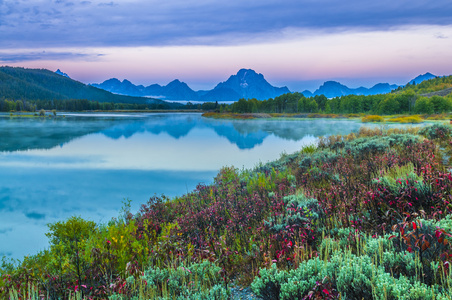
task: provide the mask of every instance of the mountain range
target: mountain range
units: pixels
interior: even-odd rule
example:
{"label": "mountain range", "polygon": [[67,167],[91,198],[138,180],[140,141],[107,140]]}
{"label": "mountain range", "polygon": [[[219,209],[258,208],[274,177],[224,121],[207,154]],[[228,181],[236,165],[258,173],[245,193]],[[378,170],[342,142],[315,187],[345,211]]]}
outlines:
{"label": "mountain range", "polygon": [[[71,79],[68,75],[60,70],[54,72],[43,69],[30,69],[4,66],[0,68],[0,97],[12,100],[42,100],[87,99],[102,102],[156,104],[171,104],[160,99],[168,100],[205,101],[236,101],[242,98],[254,98],[261,100],[273,98],[291,91],[286,87],[275,87],[266,81],[263,75],[249,69],[241,69],[234,75],[230,76],[227,80],[216,85],[214,89],[205,91],[194,91],[187,84],[176,79],[165,86],[154,84],[146,87],[142,85],[135,85],[127,80],[120,81],[114,78],[108,80],[100,84],[87,85]],[[327,81],[312,93],[308,91],[301,92],[307,97],[323,94],[329,98],[351,94],[366,95],[388,93],[399,86],[386,83],[380,83],[368,89],[363,87],[353,89],[334,81]],[[437,76],[427,73],[410,80],[409,84],[416,84]]]}
{"label": "mountain range", "polygon": [[214,89],[205,91],[193,91],[187,84],[176,79],[165,86],[154,84],[147,86],[139,85],[135,85],[126,79],[122,81],[115,78],[110,79],[98,84],[92,84],[92,86],[99,88],[118,94],[134,96],[141,96],[152,97],[167,100],[184,100],[207,101],[236,101],[242,98],[255,98],[259,100],[264,100],[269,98],[273,98],[286,93],[291,93],[287,87],[275,87],[266,81],[263,75],[257,73],[253,70],[249,69],[241,69],[234,75],[230,76],[227,80],[216,85]]}
{"label": "mountain range", "polygon": [[437,76],[430,73],[426,73],[422,75],[420,75],[410,81],[409,80],[409,84],[413,85],[414,84],[418,84],[422,82],[423,81],[428,80],[434,78],[438,77]]}
{"label": "mountain range", "polygon": [[[334,81],[326,81],[313,93],[307,90],[303,91],[302,94],[306,97],[310,97],[324,94],[327,98],[331,98],[338,97],[348,95],[367,95],[384,94],[389,93],[393,90],[398,88],[399,86],[395,84],[379,83],[370,88],[361,87],[357,88],[350,88],[338,82]],[[416,84],[420,83],[425,80],[436,78],[436,76],[430,73],[426,73],[418,76],[410,81],[409,84]]]}
{"label": "mountain range", "polygon": [[[276,97],[283,94],[291,92],[287,87],[275,87],[266,81],[263,75],[257,73],[253,70],[249,69],[240,69],[236,75],[230,76],[228,80],[217,84],[214,89],[205,91],[204,90],[196,91],[192,90],[187,84],[176,79],[165,86],[154,84],[147,86],[135,85],[125,78],[122,82],[115,77],[98,84],[91,85],[117,94],[133,96],[148,96],[165,100],[171,100],[220,101],[224,102],[229,101],[236,101],[242,98],[248,99],[251,98],[262,100]],[[306,97],[310,97],[323,94],[328,98],[332,98],[347,95],[371,95],[388,93],[399,87],[397,84],[379,83],[370,88],[361,87],[357,88],[350,88],[336,81],[325,81],[318,89],[313,92],[306,90],[301,93]],[[418,76],[409,82],[411,84],[437,77],[429,72]]]}
{"label": "mountain range", "polygon": [[384,94],[389,93],[394,89],[398,88],[398,85],[385,83],[379,83],[370,88],[361,87],[357,88],[350,88],[338,82],[334,81],[326,81],[313,93],[307,90],[303,91],[302,94],[306,97],[310,97],[324,94],[328,98],[332,98],[340,96],[351,95],[367,95]]}

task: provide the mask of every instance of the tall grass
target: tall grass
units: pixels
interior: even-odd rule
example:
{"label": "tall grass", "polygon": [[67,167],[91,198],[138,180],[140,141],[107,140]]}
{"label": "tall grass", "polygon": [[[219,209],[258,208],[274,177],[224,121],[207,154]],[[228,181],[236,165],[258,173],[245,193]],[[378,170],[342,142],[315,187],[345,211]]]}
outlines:
{"label": "tall grass", "polygon": [[415,124],[424,122],[424,120],[421,116],[417,115],[413,115],[411,116],[402,116],[394,118],[392,118],[388,120],[389,122],[404,123],[411,123]]}
{"label": "tall grass", "polygon": [[369,115],[364,117],[360,120],[364,123],[371,122],[385,122],[385,120],[382,116],[376,115]]}
{"label": "tall grass", "polygon": [[[55,300],[49,296],[49,294],[39,290],[35,284],[29,283],[27,290],[17,290],[14,288],[9,292],[9,296],[8,300]],[[89,300],[89,298],[82,297],[82,293],[78,291],[74,292],[70,290],[67,295],[67,300]]]}

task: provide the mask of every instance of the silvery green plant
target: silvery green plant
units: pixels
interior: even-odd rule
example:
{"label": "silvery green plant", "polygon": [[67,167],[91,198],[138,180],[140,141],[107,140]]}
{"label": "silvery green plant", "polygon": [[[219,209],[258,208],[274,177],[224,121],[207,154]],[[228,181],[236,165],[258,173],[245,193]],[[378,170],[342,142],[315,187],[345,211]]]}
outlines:
{"label": "silvery green plant", "polygon": [[[320,225],[318,222],[319,218],[323,216],[323,212],[320,208],[317,200],[313,198],[308,198],[301,192],[297,194],[286,196],[283,199],[286,209],[286,214],[270,218],[263,223],[273,232],[279,232],[285,230],[287,226],[292,226],[305,227],[306,224],[313,224]],[[321,226],[316,226],[317,231],[321,231]]]}
{"label": "silvery green plant", "polygon": [[126,281],[129,288],[135,291],[132,296],[128,296],[119,294],[115,294],[109,297],[110,300],[120,300],[131,299],[135,300],[154,299],[167,300],[171,299],[216,300],[225,300],[230,298],[230,291],[227,289],[221,276],[222,269],[209,261],[203,261],[199,263],[186,264],[182,263],[178,266],[165,268],[153,267],[149,267],[139,279],[129,277]]}
{"label": "silvery green plant", "polygon": [[[254,280],[251,286],[255,294],[265,299],[280,299],[289,300],[300,299],[306,296],[317,283],[329,280],[342,299],[431,299],[452,299],[452,292],[449,285],[450,275],[445,276],[441,284],[434,284],[428,285],[418,280],[422,269],[418,256],[413,253],[405,253],[394,251],[393,244],[388,238],[390,236],[376,237],[362,236],[360,239],[348,242],[358,244],[353,247],[330,238],[324,238],[319,248],[319,256],[309,260],[301,262],[297,269],[287,270],[278,270],[275,263],[268,269],[261,269],[258,276]],[[394,277],[394,271],[400,266],[405,266],[404,274]],[[342,231],[339,235],[345,237],[348,232]],[[435,263],[432,267],[438,267]]]}

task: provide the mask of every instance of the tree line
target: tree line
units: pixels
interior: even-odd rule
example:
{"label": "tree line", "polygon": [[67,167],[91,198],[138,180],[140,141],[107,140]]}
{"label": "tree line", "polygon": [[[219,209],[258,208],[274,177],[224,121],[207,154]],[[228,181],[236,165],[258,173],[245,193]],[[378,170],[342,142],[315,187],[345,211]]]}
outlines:
{"label": "tree line", "polygon": [[[378,114],[382,115],[407,113],[428,114],[448,112],[452,110],[452,95],[426,97],[409,90],[404,92],[368,96],[356,95],[350,95],[329,99],[322,95],[307,98],[299,93],[290,93],[266,100],[242,99],[231,104],[219,104],[215,102],[208,102],[201,104],[193,104],[189,103],[178,108],[190,110],[198,110],[240,113],[315,113],[338,114],[359,113]],[[0,99],[0,112],[23,111],[35,112],[42,109],[47,110],[67,111],[114,110],[169,110],[175,108],[170,104],[163,103],[155,104],[139,104],[104,102],[85,100],[14,100]]]}
{"label": "tree line", "polygon": [[164,103],[152,104],[120,103],[106,102],[92,101],[84,99],[80,100],[79,99],[67,100],[14,100],[0,99],[0,111],[3,112],[20,111],[35,112],[42,109],[47,110],[70,111],[80,111],[103,110],[147,110],[174,109],[174,107]]}
{"label": "tree line", "polygon": [[318,95],[308,98],[299,93],[289,93],[265,100],[249,99],[242,99],[230,104],[218,104],[218,102],[206,102],[202,104],[193,104],[189,102],[185,105],[176,106],[172,103],[145,104],[131,103],[119,103],[96,101],[91,101],[86,99],[56,100],[10,100],[0,97],[0,112],[21,111],[29,111],[34,112],[42,109],[47,110],[72,111],[107,110],[165,110],[176,109],[199,110],[240,113],[326,113],[338,114],[361,113],[385,115],[394,114],[426,114],[450,112],[452,108],[452,93],[446,96],[434,95],[429,94],[452,87],[452,76],[447,77],[439,77],[417,84],[407,84],[404,88],[399,88],[391,93],[365,96],[361,95],[348,95],[329,99],[323,95]]}
{"label": "tree line", "polygon": [[448,112],[452,110],[452,94],[445,96],[433,95],[423,95],[452,87],[452,76],[447,77],[440,77],[423,82],[419,84],[407,84],[404,88],[400,88],[392,93],[365,96],[363,95],[348,95],[329,99],[323,95],[319,95],[308,98],[299,93],[290,93],[266,100],[261,101],[254,99],[242,99],[229,105],[221,105],[220,110],[225,112],[242,113],[332,113],[336,114],[363,113],[384,115],[397,114],[427,114]]}

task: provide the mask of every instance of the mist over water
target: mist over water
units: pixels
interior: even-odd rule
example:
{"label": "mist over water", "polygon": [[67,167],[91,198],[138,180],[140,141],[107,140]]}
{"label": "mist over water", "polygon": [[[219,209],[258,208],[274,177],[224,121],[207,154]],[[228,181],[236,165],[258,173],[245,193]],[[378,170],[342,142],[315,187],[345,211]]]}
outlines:
{"label": "mist over water", "polygon": [[362,123],[348,120],[314,119],[310,120],[219,120],[202,118],[200,114],[175,113],[171,114],[71,114],[55,119],[0,117],[0,256],[19,258],[47,247],[46,224],[62,220],[74,215],[98,222],[105,222],[118,215],[124,199],[132,199],[132,211],[134,212],[153,195],[180,196],[194,189],[199,182],[209,184],[222,166],[234,166],[240,168],[252,168],[260,162],[264,163],[278,158],[282,152],[290,153],[300,150],[304,145],[315,143],[318,137],[333,134],[346,134],[359,129]]}

